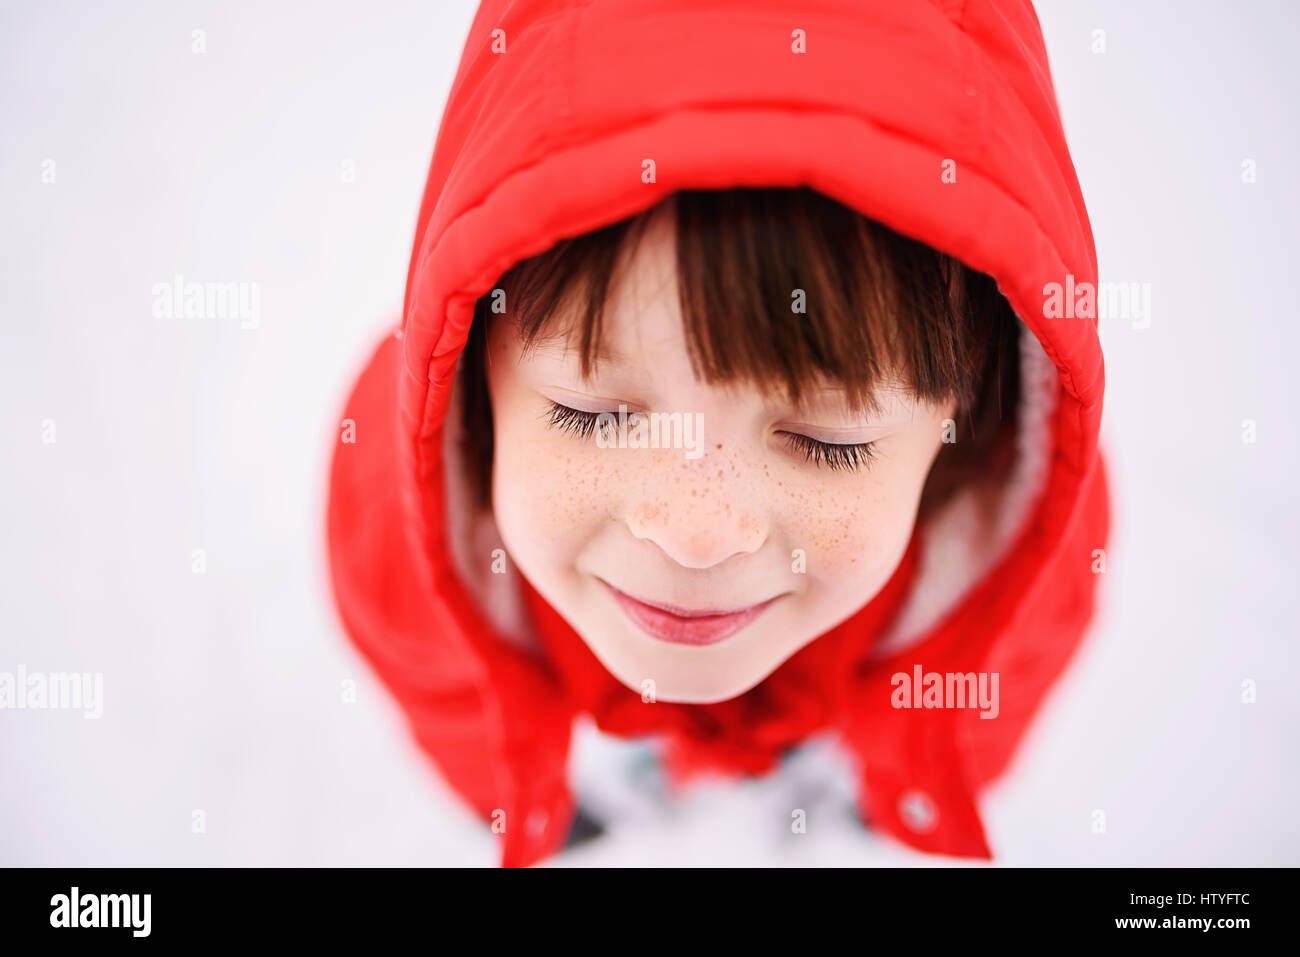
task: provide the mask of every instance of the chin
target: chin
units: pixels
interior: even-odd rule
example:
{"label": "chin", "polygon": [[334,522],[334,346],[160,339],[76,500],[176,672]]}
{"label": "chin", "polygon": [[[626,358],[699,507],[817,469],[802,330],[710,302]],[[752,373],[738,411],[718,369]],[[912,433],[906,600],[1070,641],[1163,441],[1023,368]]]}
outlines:
{"label": "chin", "polygon": [[641,679],[632,680],[619,669],[606,667],[622,684],[638,694],[642,693],[641,682],[647,676],[659,675],[655,679],[655,700],[659,702],[687,704],[715,704],[740,696],[758,684],[772,672],[774,668],[756,670],[752,667],[741,669],[716,661],[666,661],[661,664],[647,666]]}

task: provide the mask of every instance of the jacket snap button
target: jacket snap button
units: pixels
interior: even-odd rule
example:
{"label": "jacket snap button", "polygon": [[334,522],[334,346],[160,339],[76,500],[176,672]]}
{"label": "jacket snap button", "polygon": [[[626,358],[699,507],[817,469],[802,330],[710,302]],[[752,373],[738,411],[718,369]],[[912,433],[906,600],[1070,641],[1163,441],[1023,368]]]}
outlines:
{"label": "jacket snap button", "polygon": [[911,830],[918,833],[927,833],[935,828],[938,818],[938,812],[933,800],[925,792],[915,789],[907,790],[900,798],[898,808],[899,814],[904,824]]}
{"label": "jacket snap button", "polygon": [[549,815],[544,809],[535,809],[529,813],[526,823],[526,828],[531,835],[537,836],[544,832],[547,826]]}

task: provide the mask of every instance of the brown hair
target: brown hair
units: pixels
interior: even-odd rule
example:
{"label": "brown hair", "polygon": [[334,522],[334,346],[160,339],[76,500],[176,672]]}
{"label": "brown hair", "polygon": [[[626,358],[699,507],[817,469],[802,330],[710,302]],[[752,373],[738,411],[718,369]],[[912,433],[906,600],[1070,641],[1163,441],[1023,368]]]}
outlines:
{"label": "brown hair", "polygon": [[[956,398],[956,442],[943,444],[929,474],[919,510],[924,516],[970,478],[998,474],[1009,462],[1014,411],[1019,391],[1018,320],[991,278],[922,243],[903,236],[810,188],[682,190],[666,198],[675,217],[678,294],[691,366],[707,383],[750,381],[767,390],[780,389],[794,402],[815,372],[843,387],[853,408],[873,408],[876,389],[887,372],[898,375],[916,398],[938,402]],[[626,220],[557,244],[541,254],[515,264],[497,283],[524,343],[531,343],[566,306],[577,303],[576,320],[562,331],[569,338],[576,332],[584,377],[597,365],[603,312],[618,258],[628,242],[638,242],[658,205]],[[492,293],[479,298],[458,376],[463,398],[464,458],[478,507],[490,507],[493,430],[484,361]],[[791,309],[797,289],[806,296],[806,313]]]}

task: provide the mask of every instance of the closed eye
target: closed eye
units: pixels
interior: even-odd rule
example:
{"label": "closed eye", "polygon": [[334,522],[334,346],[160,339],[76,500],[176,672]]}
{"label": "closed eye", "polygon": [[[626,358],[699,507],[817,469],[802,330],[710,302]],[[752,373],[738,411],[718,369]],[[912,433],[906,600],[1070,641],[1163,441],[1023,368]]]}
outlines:
{"label": "closed eye", "polygon": [[[549,426],[578,436],[584,439],[590,438],[599,427],[606,434],[619,427],[618,414],[611,412],[593,412],[576,409],[548,400],[549,406],[545,414]],[[624,421],[632,422],[643,416],[640,412],[627,413]]]}
{"label": "closed eye", "polygon": [[546,416],[549,426],[578,436],[585,439],[592,436],[598,424],[599,414],[570,408],[551,401]]}
{"label": "closed eye", "polygon": [[819,467],[825,466],[833,471],[840,470],[855,471],[861,467],[868,467],[875,457],[874,442],[847,444],[826,443],[798,433],[782,432],[792,448],[797,452],[802,453],[805,461],[811,461]]}
{"label": "closed eye", "polygon": [[[826,467],[833,471],[841,470],[854,471],[868,466],[875,459],[874,442],[847,444],[826,443],[798,433],[782,432],[791,448],[819,467]],[[579,410],[550,401],[546,416],[549,426],[585,439],[590,438],[600,424],[601,413]],[[604,428],[614,427],[614,423],[607,419]],[[611,417],[613,413],[602,413]]]}

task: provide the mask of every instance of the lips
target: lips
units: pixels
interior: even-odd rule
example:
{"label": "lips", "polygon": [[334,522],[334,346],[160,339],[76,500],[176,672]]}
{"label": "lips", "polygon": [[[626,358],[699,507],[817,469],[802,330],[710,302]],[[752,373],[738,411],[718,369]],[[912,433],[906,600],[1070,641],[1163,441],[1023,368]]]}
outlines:
{"label": "lips", "polygon": [[744,608],[730,611],[687,609],[661,603],[650,603],[633,597],[608,584],[603,582],[630,619],[652,638],[672,643],[701,646],[718,643],[734,634],[749,624],[773,602],[775,598]]}

